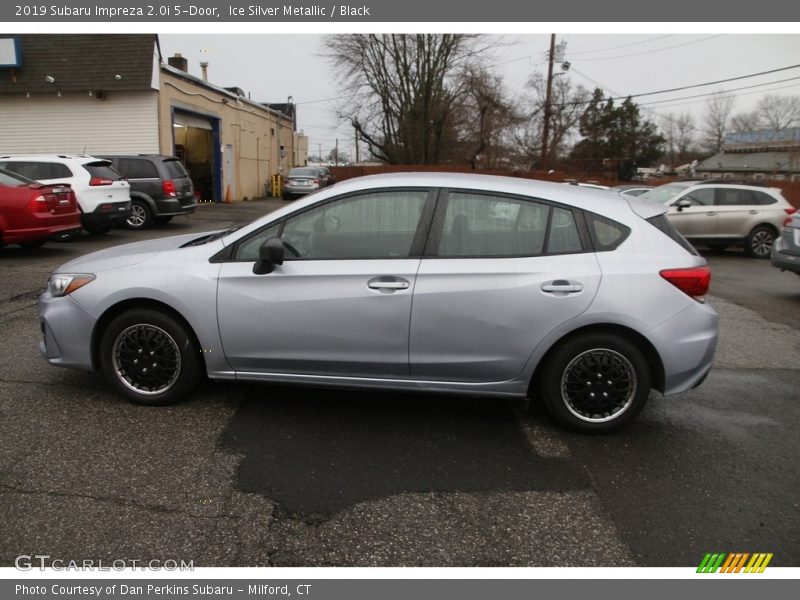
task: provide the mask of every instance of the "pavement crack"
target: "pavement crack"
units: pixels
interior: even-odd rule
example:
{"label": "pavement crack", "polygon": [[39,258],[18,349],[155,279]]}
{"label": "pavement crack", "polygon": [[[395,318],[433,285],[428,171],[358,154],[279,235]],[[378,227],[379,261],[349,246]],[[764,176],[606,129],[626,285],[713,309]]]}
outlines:
{"label": "pavement crack", "polygon": [[212,521],[218,521],[222,519],[229,519],[230,515],[223,514],[201,515],[185,509],[176,509],[157,504],[150,504],[129,499],[125,499],[111,496],[105,496],[48,490],[27,490],[4,485],[0,485],[0,495],[43,496],[57,498],[89,500],[123,508],[135,508],[162,514],[174,514],[187,516],[191,518]]}

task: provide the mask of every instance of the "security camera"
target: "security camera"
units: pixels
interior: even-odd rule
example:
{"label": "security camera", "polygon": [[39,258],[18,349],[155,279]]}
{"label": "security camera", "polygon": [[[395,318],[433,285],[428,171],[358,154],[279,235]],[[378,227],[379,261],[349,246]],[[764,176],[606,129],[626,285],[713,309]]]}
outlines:
{"label": "security camera", "polygon": [[122,75],[120,74],[115,74],[114,78],[118,81],[122,80]]}

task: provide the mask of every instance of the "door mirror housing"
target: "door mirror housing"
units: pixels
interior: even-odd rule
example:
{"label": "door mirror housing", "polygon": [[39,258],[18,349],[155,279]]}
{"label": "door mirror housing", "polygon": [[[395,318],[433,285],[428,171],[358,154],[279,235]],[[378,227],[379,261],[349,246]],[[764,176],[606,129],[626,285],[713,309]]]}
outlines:
{"label": "door mirror housing", "polygon": [[678,211],[682,211],[684,208],[688,208],[692,206],[692,204],[689,200],[685,199],[681,199],[674,205],[676,206]]}
{"label": "door mirror housing", "polygon": [[253,266],[253,273],[259,275],[271,273],[277,265],[282,265],[284,258],[284,246],[282,240],[278,237],[271,237],[263,242],[259,249],[259,258]]}

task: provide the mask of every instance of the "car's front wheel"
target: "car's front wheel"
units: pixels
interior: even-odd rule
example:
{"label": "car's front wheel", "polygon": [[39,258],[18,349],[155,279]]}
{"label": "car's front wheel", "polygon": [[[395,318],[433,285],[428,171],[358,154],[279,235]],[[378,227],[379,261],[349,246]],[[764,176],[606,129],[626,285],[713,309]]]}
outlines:
{"label": "car's front wheel", "polygon": [[643,408],[649,395],[651,384],[650,369],[640,350],[626,338],[608,333],[591,333],[569,339],[559,345],[550,355],[543,366],[538,383],[542,398],[552,417],[560,424],[576,431],[595,433],[611,431],[632,421]]}
{"label": "car's front wheel", "polygon": [[201,374],[200,354],[185,326],[173,317],[159,311],[147,309],[137,309],[125,312],[113,319],[103,332],[100,343],[100,358],[101,368],[108,381],[123,395],[134,403],[148,405],[167,405],[183,400],[199,381]]}
{"label": "car's front wheel", "polygon": [[744,250],[747,256],[755,258],[768,258],[771,254],[772,246],[777,236],[776,232],[772,228],[765,225],[760,225],[753,229],[746,240]]}

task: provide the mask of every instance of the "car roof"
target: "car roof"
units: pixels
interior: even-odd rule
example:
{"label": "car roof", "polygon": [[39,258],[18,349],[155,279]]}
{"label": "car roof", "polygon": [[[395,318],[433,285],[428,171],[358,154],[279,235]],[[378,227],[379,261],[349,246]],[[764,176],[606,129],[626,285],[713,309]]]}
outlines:
{"label": "car roof", "polygon": [[[605,214],[630,214],[630,207],[627,199],[617,194],[609,194],[608,191],[581,186],[564,185],[560,183],[525,178],[466,173],[426,172],[402,172],[359,177],[337,182],[333,193],[337,194],[383,187],[431,187],[465,189],[519,195],[568,204],[582,209]],[[652,204],[659,207],[656,212],[662,212],[659,205]]]}
{"label": "car roof", "polygon": [[98,161],[103,161],[108,162],[108,160],[104,158],[91,155],[50,154],[40,153],[42,154],[2,155],[0,159],[19,160],[54,160],[69,161],[73,160],[78,162],[81,164]]}

